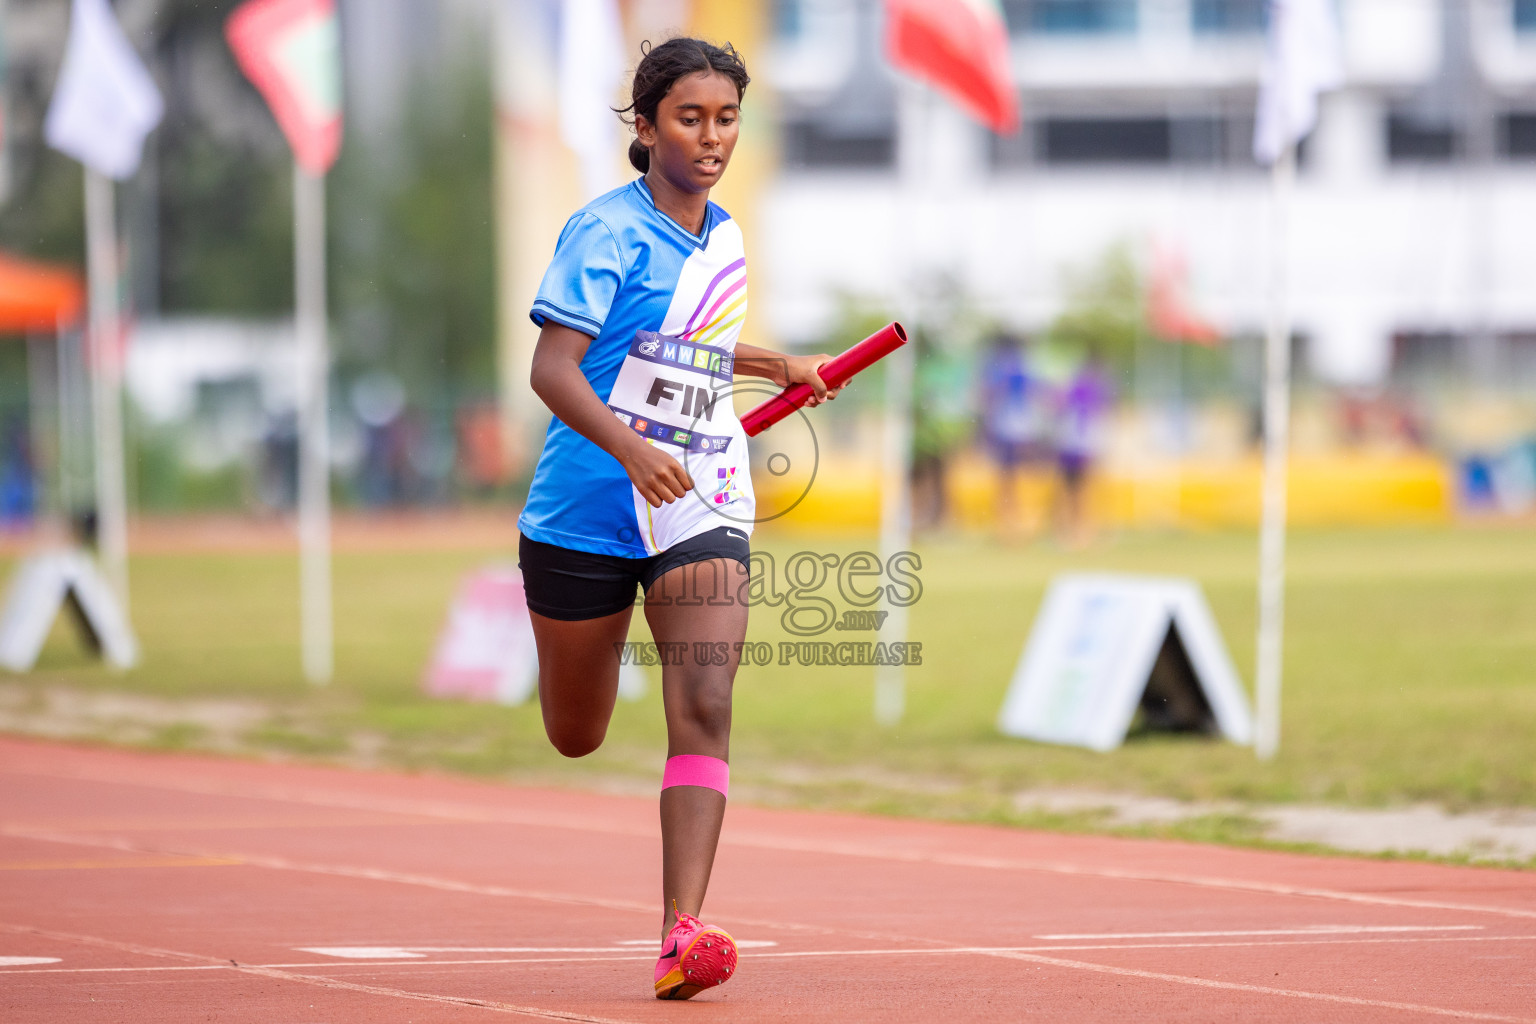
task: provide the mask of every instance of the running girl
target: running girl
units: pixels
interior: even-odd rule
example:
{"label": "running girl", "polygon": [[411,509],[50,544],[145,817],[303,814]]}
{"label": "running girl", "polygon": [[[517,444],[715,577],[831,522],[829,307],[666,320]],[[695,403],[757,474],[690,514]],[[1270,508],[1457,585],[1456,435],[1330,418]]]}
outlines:
{"label": "running girl", "polygon": [[[749,612],[744,601],[754,504],[744,434],[731,404],[732,376],[755,375],[781,386],[802,382],[816,390],[812,405],[834,396],[815,372],[828,356],[789,356],[736,343],[746,311],[746,270],[741,230],[708,196],[728,166],[737,138],[748,73],[736,50],[693,39],[673,39],[644,51],[632,87],[630,160],[642,177],[593,201],[568,220],[530,313],[541,332],[532,364],[532,387],[554,414],[519,525],[521,566],[539,655],[542,714],[548,736],[560,753],[579,758],[601,745],[616,700],[620,645],[627,636],[638,583],[645,593],[645,617],[658,644],[685,644],[685,663],[664,665],[662,685],[669,745],[660,804],[663,851],[663,945],[653,981],[657,998],[684,999],[729,979],[736,969],[736,945],[727,933],[699,922],[726,805],[732,685]],[[723,644],[728,664],[692,658],[695,643]]]}

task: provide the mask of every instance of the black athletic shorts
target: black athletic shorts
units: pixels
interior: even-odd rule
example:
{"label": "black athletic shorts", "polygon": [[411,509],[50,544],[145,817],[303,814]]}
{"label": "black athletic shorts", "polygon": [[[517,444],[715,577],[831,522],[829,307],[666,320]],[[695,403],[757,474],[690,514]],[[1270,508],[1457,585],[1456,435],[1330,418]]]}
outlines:
{"label": "black athletic shorts", "polygon": [[683,565],[719,558],[733,559],[748,568],[750,551],[747,535],[740,529],[720,527],[689,538],[656,555],[636,558],[596,554],[547,544],[522,536],[519,542],[519,562],[529,609],[545,617],[567,621],[585,620],[610,615],[634,604],[637,583],[645,591],[666,572]]}

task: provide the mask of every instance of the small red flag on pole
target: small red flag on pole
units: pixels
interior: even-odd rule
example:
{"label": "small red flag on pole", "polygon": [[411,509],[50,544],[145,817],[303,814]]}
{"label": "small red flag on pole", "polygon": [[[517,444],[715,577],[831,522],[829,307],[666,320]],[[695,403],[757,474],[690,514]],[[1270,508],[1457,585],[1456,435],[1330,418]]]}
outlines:
{"label": "small red flag on pole", "polygon": [[240,66],[268,102],[302,169],[315,176],[324,176],[338,155],[342,133],[339,26],[334,0],[250,0],[233,13],[226,24],[226,36]]}
{"label": "small red flag on pole", "polygon": [[1164,340],[1190,343],[1211,347],[1219,345],[1223,339],[1222,331],[1194,307],[1189,296],[1187,263],[1182,254],[1174,249],[1160,246],[1154,249],[1151,278],[1147,299],[1147,318],[1153,333]]}
{"label": "small red flag on pole", "polygon": [[897,68],[932,85],[977,120],[998,134],[1012,134],[1018,130],[1020,118],[1018,102],[1010,71],[1008,30],[998,0],[886,0],[886,45],[888,57]]}

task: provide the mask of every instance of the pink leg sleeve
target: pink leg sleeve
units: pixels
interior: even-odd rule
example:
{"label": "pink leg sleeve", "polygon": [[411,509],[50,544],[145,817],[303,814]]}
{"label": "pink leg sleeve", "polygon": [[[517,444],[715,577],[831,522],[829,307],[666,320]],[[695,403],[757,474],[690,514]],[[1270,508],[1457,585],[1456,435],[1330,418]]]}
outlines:
{"label": "pink leg sleeve", "polygon": [[663,790],[676,786],[699,786],[715,790],[728,797],[729,779],[729,764],[723,760],[705,755],[679,755],[667,759],[662,786]]}

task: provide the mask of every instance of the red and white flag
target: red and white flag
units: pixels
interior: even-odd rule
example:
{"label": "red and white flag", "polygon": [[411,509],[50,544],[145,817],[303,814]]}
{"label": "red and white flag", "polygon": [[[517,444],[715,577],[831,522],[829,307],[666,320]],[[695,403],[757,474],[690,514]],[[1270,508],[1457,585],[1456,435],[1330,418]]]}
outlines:
{"label": "red and white flag", "polygon": [[334,0],[249,0],[232,14],[226,24],[226,37],[241,68],[264,96],[289,142],[301,167],[317,177],[327,172],[339,153],[342,131],[340,32]]}
{"label": "red and white flag", "polygon": [[1019,128],[1019,107],[1009,63],[1009,35],[998,0],[885,0],[887,54],[894,66],[934,86],[981,123],[1000,134],[1013,134]]}
{"label": "red and white flag", "polygon": [[1224,338],[1221,330],[1196,308],[1190,296],[1188,266],[1183,254],[1176,248],[1160,245],[1155,247],[1147,297],[1147,318],[1153,333],[1165,341],[1185,342],[1208,346],[1218,346]]}

